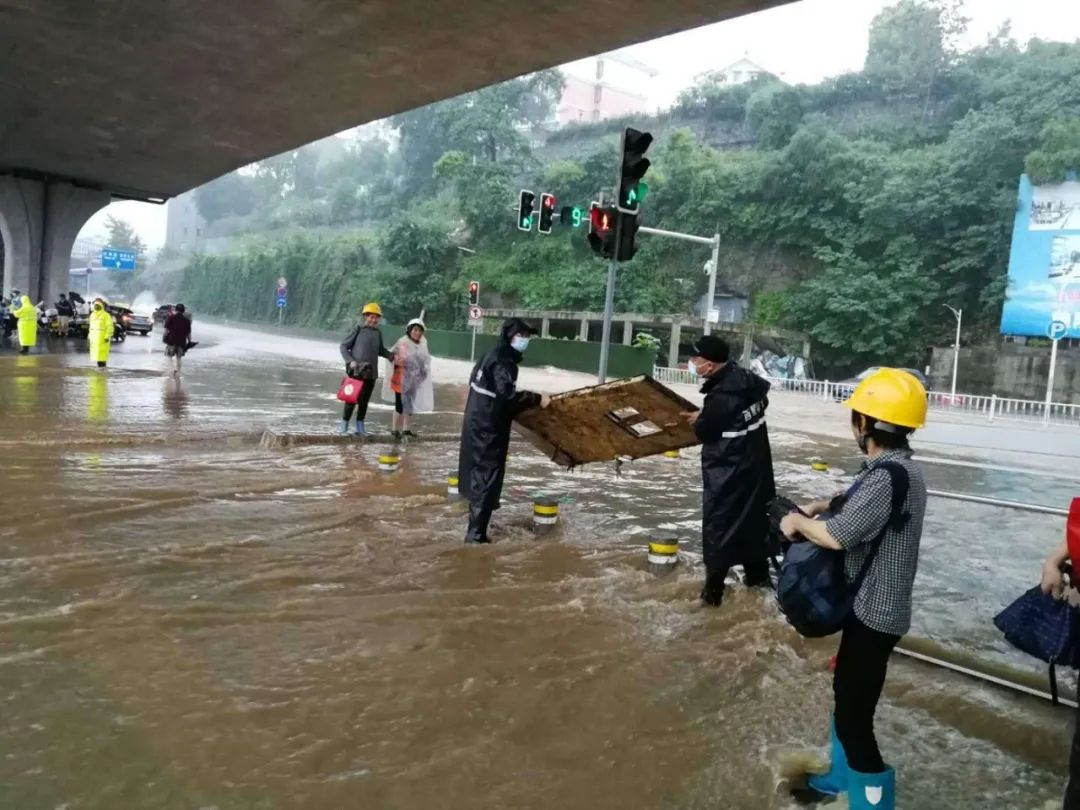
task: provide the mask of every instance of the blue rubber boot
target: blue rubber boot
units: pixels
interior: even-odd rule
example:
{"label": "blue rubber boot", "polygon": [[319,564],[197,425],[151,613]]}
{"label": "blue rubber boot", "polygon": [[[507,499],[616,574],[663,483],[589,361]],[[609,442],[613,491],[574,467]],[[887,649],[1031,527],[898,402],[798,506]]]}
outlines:
{"label": "blue rubber boot", "polygon": [[349,424],[347,420],[342,420],[339,427],[338,432],[339,436],[348,436],[348,428]]}
{"label": "blue rubber boot", "polygon": [[811,775],[808,780],[809,787],[818,792],[830,796],[837,796],[848,790],[849,770],[846,755],[836,732],[835,721],[833,718],[830,725],[831,739],[831,759],[830,768],[827,773]]}
{"label": "blue rubber boot", "polygon": [[357,420],[355,428],[355,436],[366,436],[368,435],[365,429],[364,422],[360,420]]}
{"label": "blue rubber boot", "polygon": [[848,785],[850,810],[895,810],[895,771],[891,768],[887,768],[883,773],[867,774],[849,770],[849,780]]}

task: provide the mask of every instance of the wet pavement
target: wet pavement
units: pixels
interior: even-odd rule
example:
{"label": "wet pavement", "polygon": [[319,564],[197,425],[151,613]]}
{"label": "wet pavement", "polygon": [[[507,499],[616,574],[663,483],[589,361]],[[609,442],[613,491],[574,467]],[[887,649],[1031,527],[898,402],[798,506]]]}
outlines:
{"label": "wet pavement", "polygon": [[[0,759],[0,808],[80,808],[787,808],[786,776],[823,754],[831,691],[825,666],[836,642],[802,640],[786,627],[768,596],[734,586],[720,611],[698,606],[699,473],[694,455],[563,472],[518,440],[491,548],[463,548],[461,507],[447,503],[445,478],[457,464],[455,443],[421,443],[405,448],[401,470],[387,477],[376,464],[385,443],[261,447],[262,431],[328,432],[336,425],[339,367],[294,340],[261,335],[259,352],[205,326],[180,382],[169,379],[158,339],[131,337],[101,374],[75,343],[24,357],[0,348],[0,689],[5,753]],[[882,749],[899,771],[901,808],[1045,808],[1060,802],[1071,713],[922,664],[895,658],[877,721]],[[1032,673],[1041,667],[1005,647],[989,619],[1036,578],[1044,553],[1061,537],[1061,518],[934,499],[927,518],[912,635],[945,649]],[[792,496],[822,496],[840,487],[859,462],[848,442],[773,429],[778,487]],[[1046,503],[1068,499],[1076,483],[1003,470],[927,466],[930,487]],[[658,579],[645,570],[643,543],[671,532],[685,537],[683,560],[675,573]],[[455,433],[465,397],[463,386],[443,385],[421,432]],[[541,493],[562,499],[562,526],[540,540],[531,533],[531,501]],[[379,403],[369,420],[385,432],[391,409]],[[830,460],[830,473],[813,473],[807,463],[816,455]]]}

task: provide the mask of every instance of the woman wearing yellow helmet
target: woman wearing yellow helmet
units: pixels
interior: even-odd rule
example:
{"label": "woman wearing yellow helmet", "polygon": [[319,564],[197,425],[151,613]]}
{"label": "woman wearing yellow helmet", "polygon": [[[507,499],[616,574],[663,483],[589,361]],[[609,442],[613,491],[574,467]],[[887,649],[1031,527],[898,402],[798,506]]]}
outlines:
{"label": "woman wearing yellow helmet", "polygon": [[357,403],[345,403],[342,421],[339,428],[340,435],[347,435],[350,421],[355,410],[356,418],[355,435],[366,436],[365,422],[367,410],[378,374],[378,361],[380,357],[392,361],[395,355],[385,348],[382,334],[378,327],[382,316],[381,307],[372,301],[364,306],[362,312],[362,322],[355,327],[340,345],[340,353],[346,365],[346,375],[363,381]]}
{"label": "woman wearing yellow helmet", "polygon": [[805,540],[829,549],[844,551],[844,573],[856,595],[842,632],[833,683],[832,761],[829,772],[809,778],[811,799],[848,792],[850,808],[895,808],[895,772],[884,763],[874,734],[873,719],[884,684],[888,661],[894,647],[910,627],[912,595],[926,503],[926,489],[921,470],[913,461],[908,439],[915,429],[923,427],[928,407],[924,386],[910,373],[883,367],[860,383],[844,406],[851,409],[851,427],[856,443],[867,458],[849,490],[837,499],[803,505],[803,514],[790,514],[781,521],[781,529],[792,541]]}

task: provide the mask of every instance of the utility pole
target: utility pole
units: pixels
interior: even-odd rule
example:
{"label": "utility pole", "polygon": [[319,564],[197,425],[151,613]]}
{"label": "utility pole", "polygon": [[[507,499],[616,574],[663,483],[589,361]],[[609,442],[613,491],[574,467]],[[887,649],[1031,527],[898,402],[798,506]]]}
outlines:
{"label": "utility pole", "polygon": [[[602,337],[600,353],[600,364],[598,374],[598,385],[606,382],[610,345],[610,340],[614,303],[614,294],[616,281],[617,261],[614,255],[609,262],[606,288],[605,305],[602,330]],[[619,245],[622,225],[622,216],[616,216],[615,231],[615,246]]]}
{"label": "utility pole", "polygon": [[951,393],[950,398],[950,405],[955,405],[959,357],[962,315],[962,309],[956,309],[946,303],[944,306],[951,311],[956,320],[956,333],[954,347],[954,359],[952,371]]}

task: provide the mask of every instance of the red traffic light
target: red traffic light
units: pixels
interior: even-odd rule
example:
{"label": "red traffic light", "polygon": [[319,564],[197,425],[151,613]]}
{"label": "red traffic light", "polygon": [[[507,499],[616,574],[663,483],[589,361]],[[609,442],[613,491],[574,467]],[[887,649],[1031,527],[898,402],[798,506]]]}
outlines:
{"label": "red traffic light", "polygon": [[611,210],[608,208],[595,207],[590,210],[590,218],[593,232],[599,234],[605,234],[611,229],[612,225]]}
{"label": "red traffic light", "polygon": [[479,297],[480,285],[478,281],[471,281],[468,286],[469,302],[471,306],[475,306],[479,304]]}

